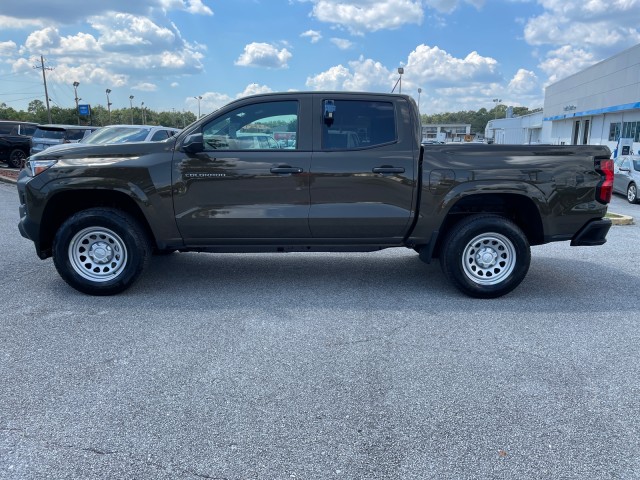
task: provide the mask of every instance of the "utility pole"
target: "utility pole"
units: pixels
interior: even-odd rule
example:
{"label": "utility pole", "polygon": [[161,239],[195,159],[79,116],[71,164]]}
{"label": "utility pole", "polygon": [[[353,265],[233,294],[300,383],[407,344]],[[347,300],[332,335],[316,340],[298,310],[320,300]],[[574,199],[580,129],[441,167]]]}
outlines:
{"label": "utility pole", "polygon": [[45,70],[53,70],[53,68],[44,66],[44,60],[42,54],[40,57],[41,61],[39,66],[37,65],[33,66],[34,69],[42,69],[43,80],[44,84],[45,96],[47,110],[48,118],[48,123],[52,123],[49,99],[47,87]]}

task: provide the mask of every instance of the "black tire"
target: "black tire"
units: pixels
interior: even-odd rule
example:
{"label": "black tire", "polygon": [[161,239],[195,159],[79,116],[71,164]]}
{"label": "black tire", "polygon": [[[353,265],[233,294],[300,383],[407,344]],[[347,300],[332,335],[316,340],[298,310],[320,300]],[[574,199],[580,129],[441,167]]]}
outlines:
{"label": "black tire", "polygon": [[639,202],[637,193],[637,187],[635,183],[630,183],[627,190],[627,199],[629,203],[634,204],[638,203]]}
{"label": "black tire", "polygon": [[103,208],[94,208],[79,212],[65,221],[55,234],[53,245],[53,260],[58,273],[69,285],[81,292],[92,295],[111,295],[119,293],[130,287],[140,275],[149,261],[151,250],[147,236],[137,221],[127,213],[115,209]]}
{"label": "black tire", "polygon": [[440,258],[441,267],[445,275],[454,286],[467,295],[478,298],[495,298],[507,294],[520,284],[528,272],[531,258],[529,240],[518,226],[506,218],[495,215],[475,215],[462,220],[452,228],[442,243]]}
{"label": "black tire", "polygon": [[10,152],[7,162],[8,166],[12,168],[22,168],[27,156],[23,150],[19,149],[15,149]]}

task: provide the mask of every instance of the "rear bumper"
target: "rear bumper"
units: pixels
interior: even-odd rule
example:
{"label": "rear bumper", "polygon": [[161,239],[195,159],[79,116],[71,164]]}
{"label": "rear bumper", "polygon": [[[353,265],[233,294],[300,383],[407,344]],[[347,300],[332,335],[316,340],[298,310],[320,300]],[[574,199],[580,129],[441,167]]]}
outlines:
{"label": "rear bumper", "polygon": [[611,220],[606,218],[591,221],[584,225],[573,237],[570,244],[572,246],[596,246],[606,244],[606,236],[612,224]]}

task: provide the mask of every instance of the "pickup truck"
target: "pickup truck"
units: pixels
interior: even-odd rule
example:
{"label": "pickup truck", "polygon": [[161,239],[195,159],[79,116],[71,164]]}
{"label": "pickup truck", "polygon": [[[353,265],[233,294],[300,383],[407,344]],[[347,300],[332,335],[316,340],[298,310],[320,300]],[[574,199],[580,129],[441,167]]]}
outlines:
{"label": "pickup truck", "polygon": [[[607,146],[586,146],[447,144],[422,146],[419,113],[414,100],[407,95],[345,92],[295,92],[266,94],[239,99],[189,125],[180,134],[163,142],[89,146],[32,155],[17,182],[20,204],[19,232],[33,243],[40,259],[51,257],[60,276],[75,289],[91,295],[116,295],[132,285],[153,255],[174,252],[329,252],[374,251],[392,247],[412,248],[425,263],[439,258],[444,275],[463,293],[480,298],[495,298],[510,292],[522,282],[531,263],[530,246],[566,240],[573,246],[603,245],[611,223],[605,216],[612,192],[613,166]],[[251,134],[271,135],[289,131],[289,142],[255,142]]]}

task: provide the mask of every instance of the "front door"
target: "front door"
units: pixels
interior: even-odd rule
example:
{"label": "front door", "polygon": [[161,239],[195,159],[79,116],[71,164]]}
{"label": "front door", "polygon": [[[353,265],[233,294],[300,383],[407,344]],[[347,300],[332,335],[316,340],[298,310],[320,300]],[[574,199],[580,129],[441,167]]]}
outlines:
{"label": "front door", "polygon": [[176,223],[187,245],[226,244],[231,239],[239,240],[246,239],[248,243],[269,243],[265,239],[284,240],[309,238],[311,233],[308,226],[310,149],[303,150],[300,143],[275,141],[275,132],[288,132],[288,138],[296,138],[299,127],[299,103],[296,99],[246,104],[222,114],[201,127],[205,149],[202,153],[190,154],[176,151],[174,162],[174,199]]}

